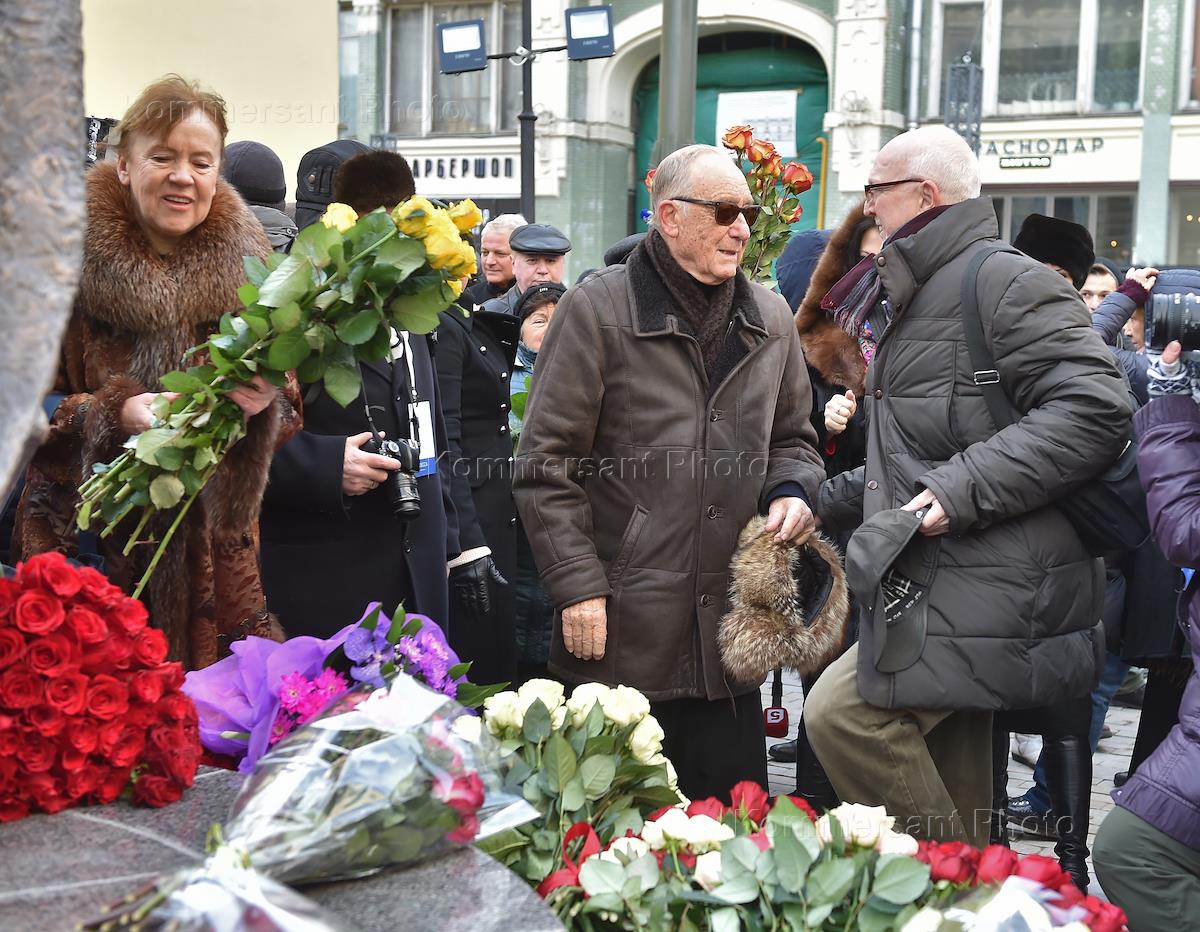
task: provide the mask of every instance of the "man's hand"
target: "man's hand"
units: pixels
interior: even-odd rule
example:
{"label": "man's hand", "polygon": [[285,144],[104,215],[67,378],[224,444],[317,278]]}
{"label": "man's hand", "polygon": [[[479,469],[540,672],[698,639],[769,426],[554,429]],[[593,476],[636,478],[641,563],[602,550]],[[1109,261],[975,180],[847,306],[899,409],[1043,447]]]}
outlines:
{"label": "man's hand", "polygon": [[802,499],[795,497],[781,497],[772,501],[769,507],[767,524],[764,529],[764,535],[778,531],[774,540],[780,544],[791,539],[796,545],[803,544],[816,529],[816,520],[809,506]]}
{"label": "man's hand", "polygon": [[246,419],[251,418],[267,408],[273,401],[277,393],[276,388],[266,381],[262,376],[256,375],[249,383],[239,384],[228,392],[227,396],[241,408]]}
{"label": "man's hand", "polygon": [[1158,268],[1148,267],[1143,268],[1130,268],[1126,274],[1126,279],[1135,281],[1143,287],[1146,291],[1150,291],[1154,285],[1159,272]]}
{"label": "man's hand", "polygon": [[936,536],[947,533],[949,529],[949,521],[948,517],[932,491],[925,489],[900,509],[907,511],[914,511],[929,508],[920,526],[920,532],[927,536]]}
{"label": "man's hand", "polygon": [[827,432],[831,435],[837,435],[845,431],[850,420],[856,412],[857,408],[856,398],[852,391],[847,391],[845,395],[838,394],[833,396],[827,403],[824,409],[824,421]]}
{"label": "man's hand", "polygon": [[1173,366],[1179,361],[1182,351],[1182,347],[1180,341],[1171,341],[1164,349],[1161,355],[1161,361],[1163,365],[1169,366]]}
{"label": "man's hand", "polygon": [[582,660],[601,660],[604,656],[606,647],[607,627],[606,597],[596,597],[579,602],[564,609],[561,614],[564,646],[573,655]]}
{"label": "man's hand", "polygon": [[373,489],[387,479],[387,473],[399,468],[400,463],[389,457],[364,451],[361,448],[373,435],[368,431],[347,438],[344,453],[342,490],[346,496],[357,496]]}
{"label": "man's hand", "polygon": [[508,586],[507,581],[498,570],[490,556],[485,555],[473,561],[451,568],[449,578],[451,591],[455,593],[461,606],[479,620],[489,614],[491,609],[489,582],[493,582],[499,586]]}

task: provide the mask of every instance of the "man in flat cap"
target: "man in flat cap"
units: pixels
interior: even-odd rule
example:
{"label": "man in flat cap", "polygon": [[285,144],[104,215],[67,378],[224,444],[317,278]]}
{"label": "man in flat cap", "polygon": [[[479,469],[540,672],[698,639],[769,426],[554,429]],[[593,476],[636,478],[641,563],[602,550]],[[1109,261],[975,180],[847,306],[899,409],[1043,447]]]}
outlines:
{"label": "man in flat cap", "polygon": [[517,304],[523,292],[533,284],[550,282],[561,283],[563,279],[565,256],[572,248],[570,241],[561,231],[551,225],[534,223],[519,227],[510,234],[509,244],[512,254],[512,267],[515,283],[506,293],[483,304],[483,309],[515,315]]}
{"label": "man in flat cap", "polygon": [[730,562],[742,528],[760,512],[769,515],[764,531],[778,541],[804,541],[815,526],[809,503],[824,475],[809,417],[813,399],[791,310],[780,296],[748,280],[739,267],[758,208],[728,152],[698,144],[673,152],[659,164],[653,187],[654,229],[626,261],[593,274],[563,295],[538,355],[518,451],[514,493],[526,533],[556,612],[549,664],[551,673],[572,683],[594,681],[634,687],[646,695],[664,732],[663,751],[677,768],[680,789],[689,798],[724,797],[740,779],[766,784],[765,739],[758,682],[739,682],[724,668],[717,642],[718,625],[729,606]]}

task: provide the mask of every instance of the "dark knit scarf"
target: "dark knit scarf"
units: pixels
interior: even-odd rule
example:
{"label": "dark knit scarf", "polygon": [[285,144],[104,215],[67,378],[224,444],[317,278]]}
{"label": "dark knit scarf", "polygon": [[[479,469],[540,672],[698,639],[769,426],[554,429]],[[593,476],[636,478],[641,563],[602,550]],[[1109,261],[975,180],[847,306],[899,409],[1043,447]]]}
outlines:
{"label": "dark knit scarf", "polygon": [[706,373],[711,376],[724,341],[732,311],[736,276],[713,286],[704,285],[681,267],[671,254],[665,240],[657,230],[651,230],[645,241],[646,252],[654,269],[661,279],[671,297],[672,311],[700,345]]}
{"label": "dark knit scarf", "polygon": [[[866,323],[871,311],[876,307],[884,295],[874,255],[867,255],[836,283],[821,302],[821,307],[830,312],[838,326],[857,340],[863,338]],[[923,212],[910,220],[889,238],[885,246],[901,238],[915,234],[952,205],[939,205]]]}

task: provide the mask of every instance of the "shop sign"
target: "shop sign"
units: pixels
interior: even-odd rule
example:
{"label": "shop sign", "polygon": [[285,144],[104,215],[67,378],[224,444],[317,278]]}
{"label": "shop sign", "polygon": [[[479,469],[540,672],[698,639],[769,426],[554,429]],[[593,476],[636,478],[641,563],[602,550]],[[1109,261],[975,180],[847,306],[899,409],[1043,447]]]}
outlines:
{"label": "shop sign", "polygon": [[1052,163],[1052,158],[1049,156],[1018,156],[1014,157],[1001,157],[999,161],[1000,168],[1004,169],[1023,168],[1050,168]]}
{"label": "shop sign", "polygon": [[519,191],[519,167],[517,155],[511,150],[469,151],[456,154],[443,151],[417,149],[414,139],[384,135],[372,136],[372,146],[398,152],[407,158],[420,193],[436,197],[449,196],[462,196],[467,193],[495,196],[507,196]]}
{"label": "shop sign", "polygon": [[1001,157],[1000,168],[1049,168],[1051,163],[1049,157],[1057,155],[1075,155],[1096,153],[1104,147],[1105,141],[1103,137],[1037,137],[1033,138],[1008,138],[988,141],[983,155]]}
{"label": "shop sign", "polygon": [[777,91],[723,92],[718,94],[716,113],[715,137],[719,140],[730,127],[743,124],[752,126],[755,137],[770,140],[782,158],[788,159],[797,157],[796,124],[797,90]]}

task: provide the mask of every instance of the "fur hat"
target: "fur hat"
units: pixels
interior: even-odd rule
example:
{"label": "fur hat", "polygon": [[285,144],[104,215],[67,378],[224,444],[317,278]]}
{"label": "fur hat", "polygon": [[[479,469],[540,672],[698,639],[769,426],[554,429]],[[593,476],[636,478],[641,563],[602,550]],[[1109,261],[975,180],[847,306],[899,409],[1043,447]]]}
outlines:
{"label": "fur hat", "polygon": [[1014,247],[1039,262],[1055,264],[1070,273],[1075,289],[1081,289],[1086,281],[1089,270],[1095,261],[1094,246],[1091,234],[1085,227],[1069,221],[1034,213],[1026,217],[1017,236],[1011,243]]}
{"label": "fur hat", "polygon": [[360,216],[382,206],[390,210],[415,194],[415,184],[411,170],[406,160],[397,153],[374,149],[349,158],[338,168],[334,177],[332,197],[333,202],[349,204]]}
{"label": "fur hat", "polygon": [[742,531],[731,564],[730,609],[719,624],[718,643],[725,668],[731,677],[741,683],[761,681],[773,668],[784,666],[806,673],[817,672],[838,656],[843,644],[850,608],[849,593],[839,551],[826,539],[816,534],[803,545],[776,542],[773,535],[763,533],[767,518],[759,516],[752,519]]}

